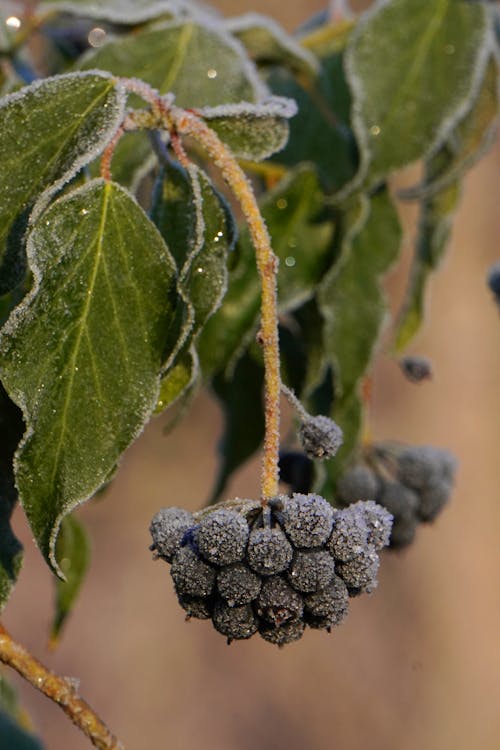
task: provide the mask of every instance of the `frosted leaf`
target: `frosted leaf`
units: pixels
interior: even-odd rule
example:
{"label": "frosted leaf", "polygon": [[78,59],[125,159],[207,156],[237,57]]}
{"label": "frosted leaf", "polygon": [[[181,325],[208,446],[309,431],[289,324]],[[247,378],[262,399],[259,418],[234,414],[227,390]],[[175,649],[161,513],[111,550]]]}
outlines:
{"label": "frosted leaf", "polygon": [[106,20],[112,23],[125,24],[138,24],[150,21],[160,16],[174,16],[191,15],[195,10],[200,8],[199,4],[193,0],[142,0],[103,0],[99,3],[94,0],[42,0],[38,5],[39,12],[57,11],[85,17]]}
{"label": "frosted leaf", "polygon": [[[377,3],[360,19],[349,41],[345,61],[346,72],[353,96],[353,124],[362,156],[360,171],[356,184],[369,172],[371,182],[388,172],[425,156],[447,137],[457,122],[467,111],[479,88],[493,44],[491,17],[483,3],[423,3],[419,0],[398,0],[394,2]],[[425,91],[425,107],[421,106],[418,92]],[[388,54],[392,60],[399,60],[397,65],[388,64]]]}
{"label": "frosted leaf", "polygon": [[226,30],[238,37],[254,59],[265,64],[282,64],[293,70],[304,73],[313,74],[317,73],[319,66],[315,56],[292,37],[286,33],[282,27],[273,19],[257,13],[250,13],[227,20],[225,24]]}
{"label": "frosted leaf", "polygon": [[[125,95],[122,89],[112,77],[102,71],[89,71],[85,73],[74,73],[42,79],[0,100],[0,162],[2,166],[0,181],[0,259],[3,254],[7,240],[16,220],[45,191],[37,207],[36,215],[46,205],[49,198],[77,173],[79,169],[104,149],[123,118]],[[0,274],[5,278],[12,275],[12,269],[2,268]]]}
{"label": "frosted leaf", "polygon": [[59,573],[54,554],[54,546],[62,518],[77,505],[90,498],[109,476],[126,447],[138,436],[157,403],[159,376],[174,315],[172,291],[174,264],[158,231],[131,196],[117,184],[96,180],[58,199],[36,222],[28,238],[28,258],[34,281],[31,292],[11,314],[0,335],[0,371],[7,393],[22,408],[27,430],[16,454],[15,470],[20,499],[38,545],[53,569]]}
{"label": "frosted leaf", "polygon": [[176,104],[182,107],[214,106],[223,103],[245,101],[259,101],[267,96],[267,89],[259,78],[254,65],[248,58],[240,43],[221,29],[217,23],[206,20],[202,23],[192,18],[188,20],[178,20],[139,30],[132,35],[114,39],[98,49],[89,52],[81,58],[80,65],[83,69],[98,68],[109,71],[119,76],[134,77],[145,81],[163,94],[171,92],[175,95]]}
{"label": "frosted leaf", "polygon": [[199,109],[199,113],[231,149],[237,157],[250,160],[259,161],[264,159],[281,150],[287,143],[289,132],[287,120],[297,114],[297,106],[293,100],[282,97],[271,97],[257,104],[242,102],[235,104],[227,104],[214,107],[204,107]]}

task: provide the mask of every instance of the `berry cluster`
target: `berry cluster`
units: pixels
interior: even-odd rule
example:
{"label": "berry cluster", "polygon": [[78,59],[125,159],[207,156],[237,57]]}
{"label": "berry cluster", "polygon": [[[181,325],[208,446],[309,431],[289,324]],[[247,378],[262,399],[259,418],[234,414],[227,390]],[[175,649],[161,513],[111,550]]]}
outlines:
{"label": "berry cluster", "polygon": [[374,502],[359,502],[341,510],[335,509],[322,497],[312,494],[295,494],[271,499],[266,507],[254,501],[236,500],[193,514],[178,508],[161,509],[154,517],[150,527],[155,555],[171,564],[171,574],[180,605],[191,618],[212,619],[214,627],[230,641],[234,639],[247,639],[256,633],[269,642],[280,646],[299,639],[307,626],[328,631],[343,620],[348,612],[348,598],[376,588],[380,551],[389,541],[393,516]]}
{"label": "berry cluster", "polygon": [[413,541],[419,522],[432,522],[448,501],[452,491],[456,466],[456,460],[449,452],[429,446],[392,446],[376,445],[366,452],[365,457],[366,463],[360,462],[349,468],[340,478],[337,485],[337,495],[340,503],[347,506],[360,500],[375,501],[388,510],[394,519],[389,546],[394,548],[406,546]]}

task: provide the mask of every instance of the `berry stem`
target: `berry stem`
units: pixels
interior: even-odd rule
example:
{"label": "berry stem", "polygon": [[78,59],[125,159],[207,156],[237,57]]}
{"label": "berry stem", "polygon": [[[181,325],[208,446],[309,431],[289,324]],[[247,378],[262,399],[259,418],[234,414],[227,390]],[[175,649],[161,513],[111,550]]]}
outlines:
{"label": "berry stem", "polygon": [[16,670],[19,674],[50,699],[57,703],[73,722],[91,741],[93,745],[101,750],[123,750],[123,745],[109,730],[104,723],[88,704],[78,694],[75,687],[69,679],[56,675],[43,665],[21,645],[13,639],[5,629],[0,624],[0,661]]}
{"label": "berry stem", "polygon": [[[163,96],[143,82],[135,79],[119,79],[119,83],[129,91],[137,94],[151,105],[152,122],[158,127],[159,121],[169,133],[171,146],[180,162],[186,167],[190,163],[181,140],[182,135],[190,137],[202,146],[220,172],[239,204],[247,223],[255,250],[257,267],[261,282],[261,324],[258,339],[263,349],[265,376],[265,432],[261,479],[261,503],[266,506],[268,500],[278,494],[279,469],[280,407],[281,381],[278,330],[277,281],[278,260],[272,250],[269,234],[250,183],[231,151],[207,125],[195,111],[182,109],[173,105],[173,97]],[[153,126],[145,121],[146,128]]]}
{"label": "berry stem", "polygon": [[262,343],[265,372],[265,434],[261,481],[261,501],[264,506],[268,499],[278,494],[278,469],[280,406],[279,402],[281,385],[278,332],[278,317],[276,279],[278,260],[272,250],[268,231],[249,182],[234,156],[213,131],[197,116],[173,106],[169,112],[179,135],[190,136],[201,144],[217,167],[239,203],[246,220],[255,249],[257,266],[261,281],[261,326],[258,339]]}

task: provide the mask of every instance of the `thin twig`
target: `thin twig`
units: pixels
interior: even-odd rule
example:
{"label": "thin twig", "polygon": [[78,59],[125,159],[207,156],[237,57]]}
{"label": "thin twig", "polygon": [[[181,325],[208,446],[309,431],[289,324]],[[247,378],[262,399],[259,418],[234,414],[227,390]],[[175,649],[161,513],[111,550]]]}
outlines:
{"label": "thin twig", "polygon": [[13,639],[0,624],[0,661],[16,670],[19,674],[50,699],[57,703],[73,722],[91,741],[100,750],[123,750],[123,745],[109,730],[104,723],[93,710],[78,694],[70,679],[58,676],[43,665],[22,646]]}

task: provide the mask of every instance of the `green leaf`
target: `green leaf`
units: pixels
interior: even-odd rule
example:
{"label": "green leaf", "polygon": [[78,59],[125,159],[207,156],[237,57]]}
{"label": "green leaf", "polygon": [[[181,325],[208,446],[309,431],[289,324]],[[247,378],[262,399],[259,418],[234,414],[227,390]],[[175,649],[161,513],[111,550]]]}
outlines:
{"label": "green leaf", "polygon": [[[19,280],[23,267],[17,272],[20,241],[16,223],[47,187],[53,193],[69,180],[107,144],[122,119],[124,111],[124,93],[107,73],[95,72],[70,74],[39,81],[0,100],[0,161],[2,168],[0,183],[0,261],[6,261],[0,269],[0,293],[7,291]],[[9,243],[16,245],[9,253],[9,258],[4,258]]]}
{"label": "green leaf", "polygon": [[55,579],[56,598],[55,605],[55,613],[51,629],[51,645],[55,645],[59,639],[62,628],[73,608],[88,568],[90,560],[90,545],[85,529],[74,515],[68,515],[63,519],[55,549],[55,555],[59,568],[65,577],[65,580]]}
{"label": "green leaf", "polygon": [[[310,166],[304,165],[288,175],[274,190],[267,194],[261,204],[261,210],[271,235],[273,248],[280,261],[278,276],[278,298],[281,311],[293,310],[314,294],[316,285],[328,267],[334,229],[332,221],[324,215],[324,196],[319,186],[316,173]],[[207,373],[225,369],[246,346],[255,332],[258,322],[260,303],[260,284],[254,257],[254,252],[248,231],[244,230],[241,235],[237,250],[238,255],[235,265],[230,273],[228,289],[220,309],[207,324],[200,337],[198,350],[203,371]]]}
{"label": "green leaf", "polygon": [[176,0],[101,0],[97,2],[93,0],[41,0],[38,5],[39,12],[57,11],[84,17],[105,20],[112,23],[133,25],[143,23],[164,15],[178,15],[182,5]]}
{"label": "green leaf", "polygon": [[297,112],[297,108],[293,100],[280,97],[272,97],[256,105],[244,103],[200,109],[200,113],[209,125],[230,148],[236,157],[256,161],[260,161],[283,149],[287,142],[289,134],[289,128],[288,119],[294,116]]}
{"label": "green leaf", "polygon": [[369,169],[369,182],[378,180],[389,172],[425,156],[447,137],[457,122],[469,108],[471,99],[476,95],[492,46],[491,15],[483,4],[457,0],[380,0],[359,21],[349,43],[346,55],[346,69],[353,96],[353,123],[363,158],[359,176],[363,179]]}
{"label": "green leaf", "polygon": [[230,36],[214,25],[207,26],[191,20],[171,22],[152,29],[143,29],[132,35],[113,40],[81,59],[82,69],[97,68],[110,71],[118,76],[135,77],[142,79],[164,94],[170,92],[175,94],[176,104],[182,107],[192,107],[215,106],[226,102],[257,101],[263,97],[263,88],[253,67],[238,44]]}
{"label": "green leaf", "polygon": [[[362,199],[355,202],[344,229],[345,237],[340,258],[322,282],[318,294],[319,306],[324,318],[324,346],[326,354],[333,367],[335,396],[332,416],[344,431],[344,445],[335,460],[335,472],[354,447],[358,438],[360,410],[359,395],[360,382],[370,363],[386,311],[385,299],[380,287],[381,277],[395,260],[399,252],[401,241],[401,230],[397,214],[387,190],[383,189],[376,193],[368,204]],[[354,416],[354,425],[348,421]]]}
{"label": "green leaf", "polygon": [[0,709],[0,734],[2,746],[9,750],[43,750],[43,747],[38,738],[23,729],[6,713]]}
{"label": "green leaf", "polygon": [[24,425],[20,411],[10,399],[0,383],[0,534],[0,611],[4,607],[16,582],[22,563],[22,545],[15,536],[11,528],[10,521],[17,499],[17,494],[14,482],[13,460],[15,451],[24,431]]}
{"label": "green leaf", "polygon": [[283,65],[292,71],[313,74],[318,71],[318,64],[313,54],[300,45],[294,38],[287,34],[281,26],[274,20],[258,13],[249,13],[227,20],[225,24],[225,29],[239,39],[256,62],[263,65],[276,64]]}
{"label": "green leaf", "polygon": [[345,38],[332,36],[317,43],[312,48],[319,60],[320,66],[318,74],[313,77],[302,76],[298,78],[285,69],[274,69],[268,79],[268,83],[274,93],[294,99],[298,106],[298,114],[290,123],[290,136],[286,148],[272,160],[290,167],[300,162],[312,162],[316,167],[326,190],[334,193],[352,180],[358,168],[358,158],[355,141],[350,126],[350,96],[343,65]]}
{"label": "green leaf", "polygon": [[229,478],[234,471],[258,449],[264,437],[264,414],[262,406],[264,374],[262,364],[257,363],[247,351],[238,362],[232,375],[228,376],[220,373],[213,379],[212,385],[223,410],[225,422],[223,438],[219,447],[221,462],[216,483],[209,502],[214,503],[224,491]]}
{"label": "green leaf", "polygon": [[496,57],[491,57],[479,92],[470,109],[465,116],[457,125],[446,142],[429,159],[424,182],[419,186],[403,191],[400,195],[406,199],[429,197],[441,191],[463,175],[491,146],[497,133],[499,110],[499,68]]}
{"label": "green leaf", "polygon": [[439,193],[426,198],[422,202],[414,258],[410,275],[409,285],[398,321],[395,342],[395,347],[398,352],[402,351],[416,334],[420,327],[424,316],[425,291],[428,280],[431,274],[438,266],[443,256],[447,246],[452,226],[453,219],[460,197],[460,186],[458,182],[454,182]]}
{"label": "green leaf", "polygon": [[176,360],[173,370],[166,375],[162,382],[157,411],[167,407],[192,385],[199,372],[197,354],[193,351],[189,351],[206,322],[219,307],[227,287],[227,253],[233,243],[234,228],[225,203],[214,189],[205,173],[194,165],[185,170],[173,164],[166,164],[156,187],[152,217],[170,248],[178,269],[178,290],[186,304],[184,318],[178,322],[182,337],[182,350]]}
{"label": "green leaf", "polygon": [[37,221],[28,239],[28,255],[35,282],[31,292],[12,314],[0,335],[0,373],[9,396],[22,407],[28,429],[16,457],[16,477],[20,498],[38,545],[52,568],[59,573],[54,548],[61,521],[72,509],[93,495],[109,476],[123,451],[139,434],[157,403],[160,369],[178,342],[170,337],[177,300],[173,262],[158,231],[129,194],[116,184],[97,180],[57,200]]}
{"label": "green leaf", "polygon": [[191,348],[182,352],[166,375],[162,378],[158,400],[155,410],[155,414],[159,414],[178,400],[183,395],[193,387],[199,373],[199,365],[197,356],[193,346]]}

